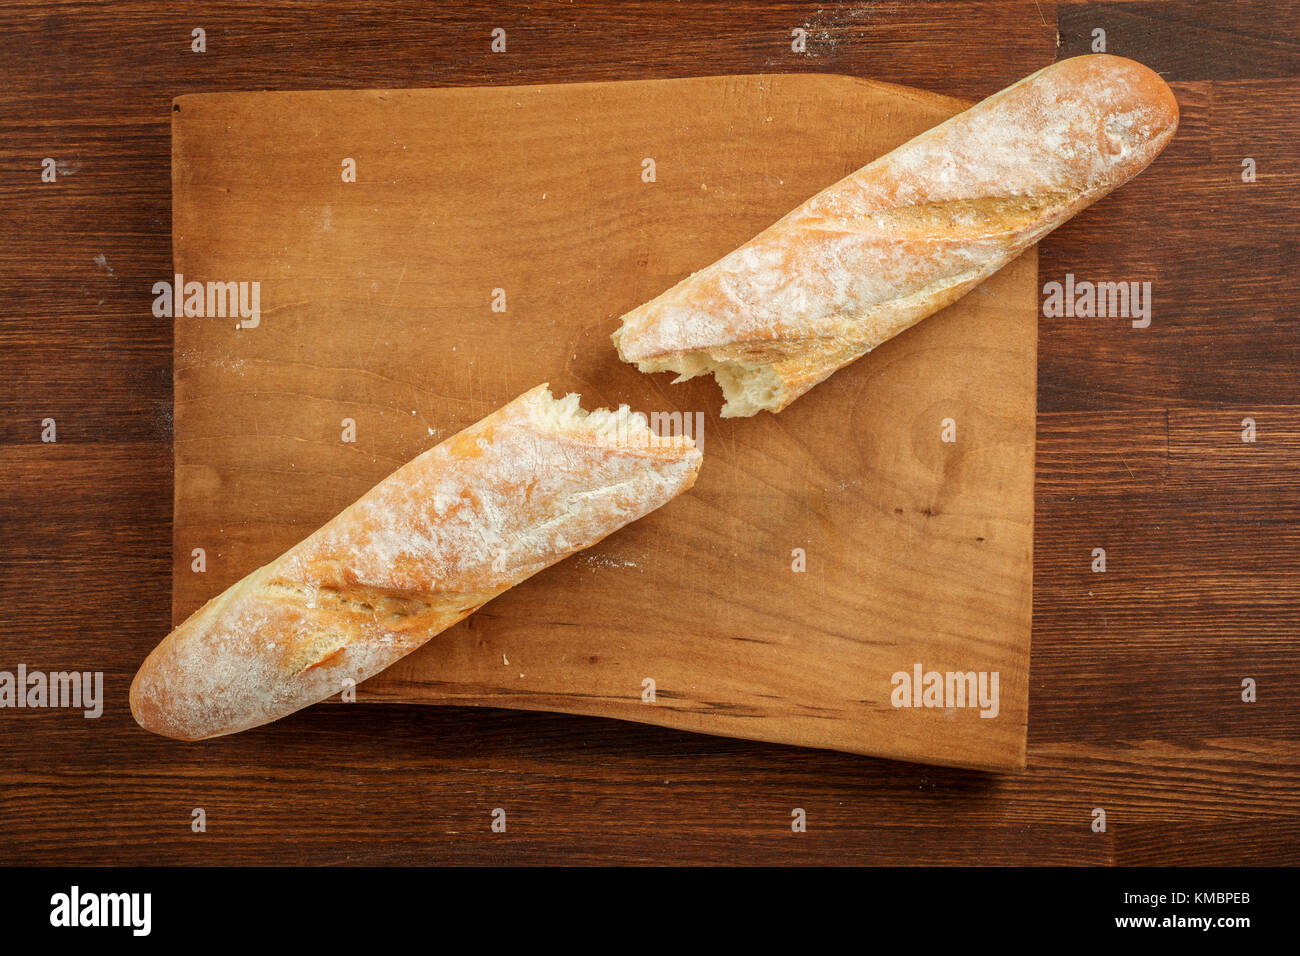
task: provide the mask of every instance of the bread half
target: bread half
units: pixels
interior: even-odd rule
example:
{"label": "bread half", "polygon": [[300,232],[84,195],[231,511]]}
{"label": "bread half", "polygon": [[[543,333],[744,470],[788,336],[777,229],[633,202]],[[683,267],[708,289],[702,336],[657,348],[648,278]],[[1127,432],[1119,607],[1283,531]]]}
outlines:
{"label": "bread half", "polygon": [[144,728],[171,737],[192,741],[245,730],[277,719],[363,681],[470,614],[503,591],[668,502],[693,484],[702,458],[689,437],[660,437],[649,428],[645,415],[627,409],[583,411],[575,394],[556,400],[542,384],[398,469],[308,538],[215,597],[168,635],[143,663],[130,688],[131,711]]}
{"label": "bread half", "polygon": [[678,382],[712,372],[725,396],[722,417],[750,416],[761,410],[778,411],[838,369],[929,315],[954,302],[1059,225],[1144,169],[1166,145],[1178,126],[1178,106],[1168,85],[1146,66],[1112,55],[1091,55],[1064,60],[1035,73],[899,147],[818,194],[740,248],[625,315],[613,339],[621,358],[646,372],[675,371]]}

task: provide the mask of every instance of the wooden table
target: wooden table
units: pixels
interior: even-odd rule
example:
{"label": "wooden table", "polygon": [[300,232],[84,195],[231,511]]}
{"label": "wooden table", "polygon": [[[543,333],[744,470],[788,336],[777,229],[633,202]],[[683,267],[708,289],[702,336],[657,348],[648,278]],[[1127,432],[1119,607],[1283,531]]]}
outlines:
{"label": "wooden table", "polygon": [[[1291,863],[1300,862],[1300,664],[1300,332],[1294,292],[1297,240],[1295,143],[1300,134],[1300,11],[1294,3],[1129,2],[1100,4],[994,2],[830,4],[532,5],[511,11],[461,3],[455,12],[406,3],[230,5],[176,15],[148,3],[24,5],[0,12],[0,622],[0,669],[103,670],[106,708],[97,721],[71,710],[0,710],[0,862],[19,863]],[[1141,182],[1057,231],[1039,247],[1039,280],[1152,281],[1154,309],[1149,329],[1107,318],[1040,321],[1035,597],[1028,768],[1022,775],[993,775],[716,738],[590,718],[426,707],[330,707],[200,747],[182,747],[139,730],[125,704],[136,665],[168,628],[171,557],[171,322],[151,315],[152,283],[171,274],[169,101],[180,93],[221,90],[436,86],[805,71],[848,73],[979,99],[1056,58],[1088,52],[1100,28],[1109,52],[1144,60],[1173,83],[1184,116],[1179,136]],[[792,29],[807,30],[807,52],[791,51]],[[491,832],[493,809],[506,809],[507,832]],[[495,27],[506,30],[507,52],[490,52]],[[806,810],[807,832],[791,832],[793,809]],[[45,418],[56,420],[57,443],[40,441]],[[55,159],[56,182],[41,182],[43,158]],[[206,53],[191,52],[193,29],[205,30]],[[206,811],[206,833],[191,831],[195,807]],[[1106,572],[1093,572],[1095,548],[1106,549]],[[1257,701],[1242,701],[1244,679],[1257,683]],[[1243,442],[1243,419],[1255,420],[1256,442]],[[1254,159],[1255,182],[1243,182],[1243,160]]]}

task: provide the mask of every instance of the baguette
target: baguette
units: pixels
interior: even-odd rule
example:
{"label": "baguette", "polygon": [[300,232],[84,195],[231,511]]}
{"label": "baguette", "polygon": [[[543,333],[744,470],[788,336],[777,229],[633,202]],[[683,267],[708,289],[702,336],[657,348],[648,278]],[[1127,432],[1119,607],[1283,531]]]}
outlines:
{"label": "baguette", "polygon": [[1146,66],[1111,55],[1091,55],[1064,60],[1033,74],[901,146],[816,195],[740,248],[623,316],[613,339],[621,358],[646,372],[676,371],[678,382],[712,372],[726,397],[722,417],[751,416],[760,410],[779,411],[830,374],[965,294],[1043,236],[1144,169],[1173,137],[1179,110],[1169,86]]}
{"label": "baguette", "polygon": [[175,629],[146,659],[131,685],[130,702],[134,718],[146,729],[174,738],[196,740],[237,732],[270,722],[340,692],[348,680],[361,682],[407,654],[512,586],[668,502],[693,484],[702,456],[689,437],[661,438],[648,429],[645,416],[628,410],[583,412],[575,394],[556,400],[543,384],[407,463],[308,538],[217,596]]}

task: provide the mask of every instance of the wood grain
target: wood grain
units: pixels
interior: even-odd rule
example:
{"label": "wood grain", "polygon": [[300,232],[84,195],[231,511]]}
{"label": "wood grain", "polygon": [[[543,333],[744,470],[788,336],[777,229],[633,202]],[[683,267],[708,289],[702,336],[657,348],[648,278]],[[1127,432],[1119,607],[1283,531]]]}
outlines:
{"label": "wood grain", "polygon": [[[221,95],[179,98],[173,120],[175,268],[192,281],[259,281],[264,321],[250,331],[225,318],[177,318],[175,329],[175,473],[173,617],[176,621],[303,537],[389,470],[543,380],[588,402],[688,416],[708,464],[684,499],[516,588],[364,685],[361,701],[503,706],[615,717],[710,733],[964,766],[1007,769],[1023,766],[1029,638],[1037,292],[1032,252],[961,302],[883,347],[781,415],[723,422],[711,380],[676,388],[618,361],[609,339],[619,315],[733,248],[826,185],[963,109],[963,102],[893,86],[833,76],[755,76],[436,91]],[[975,705],[949,711],[891,707],[892,674],[925,671],[999,674],[992,720]],[[340,183],[340,157],[356,157],[358,182]],[[355,446],[339,440],[344,417],[362,432]],[[212,554],[204,574],[191,570],[195,546]],[[507,292],[507,311],[491,310],[493,288]],[[641,180],[644,156],[656,162],[656,181]],[[957,441],[941,440],[946,417],[957,422]]]}
{"label": "wood grain", "polygon": [[1058,26],[1061,58],[1096,52],[1097,30],[1104,31],[1105,51],[1116,55],[1140,58],[1170,80],[1201,79],[1233,80],[1243,78],[1294,77],[1300,69],[1300,44],[1293,32],[1294,22],[1282,22],[1294,9],[1291,4],[1254,0],[1224,4],[1185,2],[1166,3],[1162,0],[1141,0],[1117,3],[1064,3],[1059,6]]}
{"label": "wood grain", "polygon": [[[827,72],[879,79],[969,98],[985,96],[1058,57],[1056,31],[1073,44],[1075,4],[991,2],[830,5],[779,3],[526,5],[514,18],[530,49],[495,58],[483,51],[501,10],[489,4],[213,4],[168,11],[142,2],[8,6],[0,42],[0,282],[5,319],[0,324],[0,668],[102,666],[110,705],[96,722],[69,711],[0,711],[0,859],[8,863],[744,863],[1297,864],[1300,720],[1292,668],[1300,622],[1282,601],[1295,574],[1300,465],[1292,440],[1300,404],[1288,251],[1294,251],[1294,143],[1300,140],[1300,74],[1266,54],[1235,55],[1261,29],[1293,47],[1300,38],[1300,7],[1290,0],[1251,8],[1173,0],[1146,5],[1147,29],[1122,50],[1162,70],[1175,63],[1184,124],[1166,154],[1127,189],[1060,229],[1039,247],[1039,285],[1066,273],[1121,280],[1159,269],[1152,335],[1100,322],[1040,321],[1034,636],[1027,770],[994,775],[723,738],[585,717],[488,709],[338,706],[194,749],[140,732],[124,707],[133,668],[170,624],[172,324],[152,319],[150,285],[170,272],[170,102],[184,92],[561,82],[774,72]],[[1088,598],[1093,542],[1116,557],[1104,605]],[[810,57],[789,54],[789,29],[820,18],[825,36]],[[1257,445],[1245,450],[1232,424],[1248,413],[1260,422]],[[54,184],[39,183],[39,160],[49,154],[71,169]],[[202,22],[211,38],[207,55],[188,53],[189,30]],[[499,805],[511,813],[508,833],[491,834],[488,814]],[[41,445],[39,420],[58,418],[60,445]],[[1240,679],[1259,674],[1259,703],[1240,702]],[[1240,182],[1242,156],[1263,156],[1255,184]],[[790,809],[809,810],[808,833],[790,833]],[[209,809],[208,833],[189,831],[193,807]],[[1107,833],[1089,830],[1093,807],[1108,809]]]}

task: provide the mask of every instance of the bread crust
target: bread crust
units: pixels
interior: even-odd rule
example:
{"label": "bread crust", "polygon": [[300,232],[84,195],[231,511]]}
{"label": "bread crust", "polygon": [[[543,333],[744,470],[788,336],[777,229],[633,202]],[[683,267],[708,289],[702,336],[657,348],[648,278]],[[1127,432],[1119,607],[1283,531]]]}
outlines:
{"label": "bread crust", "polygon": [[621,358],[647,372],[675,371],[679,380],[714,373],[727,398],[723,418],[780,410],[839,368],[964,295],[1043,236],[1144,169],[1166,145],[1178,126],[1178,105],[1168,85],[1150,69],[1131,60],[1100,54],[1062,60],[1020,81],[906,143],[816,195],[738,249],[625,315],[613,338]]}
{"label": "bread crust", "polygon": [[144,728],[177,739],[196,740],[237,732],[272,721],[340,692],[348,680],[359,683],[415,649],[513,585],[666,503],[693,484],[702,457],[689,438],[658,439],[646,427],[644,417],[623,409],[584,414],[573,395],[557,401],[542,384],[404,465],[308,538],[215,597],[168,635],[143,663],[129,690],[132,713]]}

